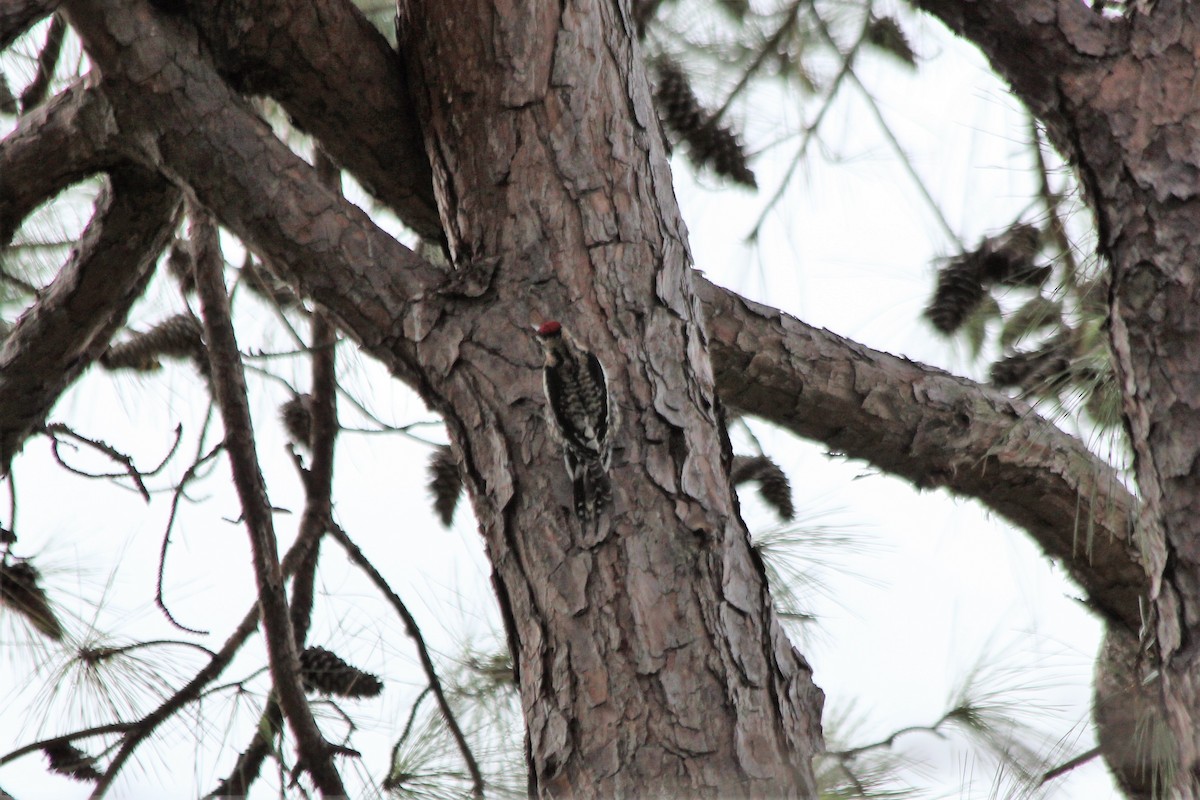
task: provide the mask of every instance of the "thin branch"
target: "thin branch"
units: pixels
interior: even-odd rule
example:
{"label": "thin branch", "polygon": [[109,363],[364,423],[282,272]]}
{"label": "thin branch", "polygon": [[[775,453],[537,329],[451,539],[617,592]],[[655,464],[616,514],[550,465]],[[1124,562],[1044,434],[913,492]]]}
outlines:
{"label": "thin branch", "polygon": [[333,761],[333,752],[317,726],[301,685],[298,656],[279,564],[271,509],[257,458],[242,366],[230,316],[229,299],[224,282],[216,225],[203,213],[193,208],[190,234],[197,291],[202,311],[214,392],[225,427],[225,443],[251,544],[255,575],[272,678],[281,708],[293,732],[303,764],[324,796],[345,796],[345,789]]}
{"label": "thin branch", "polygon": [[25,755],[42,750],[43,748],[72,743],[76,740],[114,733],[127,733],[135,728],[139,723],[115,722],[76,731],[70,733],[36,741],[22,746],[0,756],[0,767]]}
{"label": "thin branch", "polygon": [[728,93],[725,100],[712,116],[710,123],[714,125],[719,122],[735,100],[770,57],[777,54],[780,43],[795,30],[801,5],[809,4],[811,0],[794,0],[791,6],[783,12],[785,16],[783,21],[773,33],[765,39],[752,61],[743,72],[736,84]]}
{"label": "thin branch", "polygon": [[1098,746],[1081,754],[1046,772],[1042,777],[1039,786],[1043,785],[1089,762],[1102,755],[1104,750]]}
{"label": "thin branch", "polygon": [[[320,552],[320,539],[333,504],[331,499],[334,443],[338,428],[336,412],[336,366],[335,361],[336,331],[319,311],[311,317],[312,345],[303,349],[312,354],[312,403],[310,408],[312,465],[306,471],[296,458],[306,493],[306,505],[301,521],[301,535],[312,539],[314,543],[299,566],[292,588],[290,615],[297,650],[303,650],[311,619],[314,597],[316,571]],[[282,711],[274,692],[268,700],[250,743],[240,754],[228,776],[221,781],[211,796],[243,796],[256,779],[282,727]],[[318,149],[317,158],[318,169],[326,185],[334,184],[336,169],[324,153]]]}
{"label": "thin branch", "polygon": [[[873,96],[858,77],[853,68],[851,58],[846,58],[844,68],[849,78],[859,90],[866,101],[868,108],[882,133],[945,233],[950,240],[962,247],[961,239],[946,219],[939,205],[933,198],[923,180],[917,173],[911,160],[886,121]],[[813,14],[822,36],[835,51],[839,53],[837,43],[824,20],[814,5]],[[868,10],[862,33],[854,49],[861,45],[870,24],[870,14]]]}
{"label": "thin branch", "polygon": [[[219,650],[193,677],[190,681],[143,718],[132,725],[122,741],[120,748],[90,796],[95,800],[104,796],[116,776],[136,750],[164,722],[187,705],[201,697],[207,685],[221,675],[257,628],[260,620],[259,604],[255,602]],[[300,535],[282,559],[281,572],[284,577],[292,576],[313,542]]]}
{"label": "thin branch", "polygon": [[[171,540],[171,536],[179,505],[187,486],[195,477],[200,468],[224,450],[223,440],[203,455],[198,455],[182,476],[173,493],[170,511],[163,535],[158,561],[155,603],[172,625],[181,630],[199,635],[207,635],[208,632],[192,628],[179,622],[168,608],[165,601],[164,587],[165,565],[167,553]],[[198,443],[198,449],[203,447],[203,435]],[[212,407],[210,403],[209,414],[211,415]]]}
{"label": "thin branch", "polygon": [[387,581],[342,528],[330,519],[329,530],[346,552],[350,559],[363,570],[383,595],[387,598],[403,621],[406,632],[416,645],[418,656],[438,706],[459,749],[472,780],[472,795],[482,798],[484,785],[480,770],[447,699],[426,644],[415,620],[400,597],[396,594]]}
{"label": "thin branch", "polygon": [[[136,468],[131,457],[102,441],[88,438],[76,432],[63,423],[52,423],[43,427],[41,432],[51,439],[53,454],[57,462],[63,467],[74,474],[93,479],[108,479],[128,475],[146,502],[150,502],[150,494],[143,481],[143,474]],[[124,473],[91,473],[76,468],[63,461],[58,449],[60,435],[68,437],[88,446],[106,455],[112,460],[125,466]]]}
{"label": "thin branch", "polygon": [[[807,154],[809,146],[816,136],[844,81],[851,73],[851,66],[858,51],[865,39],[869,18],[864,21],[862,29],[854,45],[842,58],[842,65],[823,95],[817,112],[812,121],[807,124],[801,134],[801,141],[775,191],[764,205],[760,214],[746,239],[750,241],[757,239],[768,215],[781,199],[791,184],[791,179]],[[833,48],[837,51],[836,42]]]}

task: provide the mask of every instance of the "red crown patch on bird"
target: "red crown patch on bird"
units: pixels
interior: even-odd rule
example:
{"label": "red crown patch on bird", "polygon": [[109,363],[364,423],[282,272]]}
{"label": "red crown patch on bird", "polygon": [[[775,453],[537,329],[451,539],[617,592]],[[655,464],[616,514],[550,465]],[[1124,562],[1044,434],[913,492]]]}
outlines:
{"label": "red crown patch on bird", "polygon": [[561,333],[562,326],[559,322],[552,320],[543,323],[537,330],[537,336],[548,336],[557,335]]}

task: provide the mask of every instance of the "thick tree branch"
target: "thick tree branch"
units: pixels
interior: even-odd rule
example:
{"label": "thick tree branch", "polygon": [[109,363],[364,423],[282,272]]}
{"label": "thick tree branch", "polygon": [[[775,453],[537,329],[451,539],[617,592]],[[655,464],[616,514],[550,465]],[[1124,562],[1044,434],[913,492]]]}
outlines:
{"label": "thick tree branch", "polygon": [[0,472],[4,472],[32,430],[41,424],[62,392],[101,353],[148,281],[158,254],[162,251],[173,229],[180,200],[179,191],[158,176],[133,167],[115,170],[97,201],[95,214],[67,265],[19,321],[0,349]]}
{"label": "thick tree branch", "polygon": [[1059,96],[1059,80],[1062,75],[1088,66],[1094,59],[1114,54],[1123,46],[1126,37],[1124,20],[1102,17],[1077,0],[912,0],[913,5],[935,16],[954,32],[978,46],[998,73],[1010,82],[1019,96],[1042,121],[1053,129],[1062,131],[1066,123]]}
{"label": "thick tree branch", "polygon": [[91,85],[92,79],[85,79],[60,94],[49,103],[22,117],[16,129],[0,143],[0,246],[7,244],[23,220],[33,209],[73,183],[114,165],[117,159],[112,143],[117,131],[106,100]]}
{"label": "thick tree branch", "polygon": [[[407,225],[426,238],[441,239],[441,227],[432,187],[432,174],[411,103],[403,67],[393,48],[348,0],[320,0],[298,3],[281,0],[261,0],[257,2],[193,3],[190,12],[203,37],[211,45],[218,68],[239,90],[269,95],[280,103],[299,127],[314,135],[333,159],[351,173],[370,192],[394,210]],[[350,89],[339,76],[351,76],[355,102],[328,104],[330,95]]]}
{"label": "thick tree branch", "polygon": [[1036,414],[1028,405],[971,381],[860,345],[703,281],[697,290],[704,302],[718,392],[726,403],[908,480],[919,488],[941,487],[977,499],[1034,537],[1046,553],[1058,560],[1087,593],[1089,606],[1135,632],[1140,622],[1138,601],[1147,593],[1146,577],[1130,542],[1136,502],[1111,467],[1085,449],[1082,443]]}
{"label": "thick tree branch", "polygon": [[[71,22],[103,76],[103,88],[123,129],[129,156],[144,161],[191,190],[231,231],[263,252],[271,263],[286,265],[303,290],[333,314],[341,327],[399,374],[419,383],[413,354],[398,345],[405,339],[403,304],[445,283],[446,277],[372,223],[366,214],[320,183],[314,169],[289,150],[207,63],[195,34],[185,21],[152,13],[147,5],[131,0],[99,3],[92,0],[71,0],[63,5]],[[145,76],[155,75],[156,92],[145,91]]]}
{"label": "thick tree branch", "polygon": [[224,422],[226,450],[229,455],[235,488],[241,501],[243,517],[250,536],[256,582],[275,695],[292,730],[303,765],[325,797],[340,797],[347,794],[333,762],[333,752],[318,728],[302,688],[298,655],[279,560],[270,505],[257,457],[243,373],[231,320],[216,227],[204,214],[194,218],[191,232],[196,287],[202,308],[215,397]]}

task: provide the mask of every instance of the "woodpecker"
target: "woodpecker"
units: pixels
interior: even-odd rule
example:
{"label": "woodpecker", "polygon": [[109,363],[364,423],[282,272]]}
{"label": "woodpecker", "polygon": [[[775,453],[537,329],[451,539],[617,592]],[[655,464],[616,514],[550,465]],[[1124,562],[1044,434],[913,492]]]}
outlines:
{"label": "woodpecker", "polygon": [[537,329],[536,337],[545,354],[543,384],[548,403],[547,417],[552,433],[562,446],[567,470],[572,480],[575,510],[578,517],[585,522],[593,521],[611,500],[611,488],[607,474],[611,459],[612,439],[615,423],[605,372],[598,358],[575,341],[557,321],[546,321]]}

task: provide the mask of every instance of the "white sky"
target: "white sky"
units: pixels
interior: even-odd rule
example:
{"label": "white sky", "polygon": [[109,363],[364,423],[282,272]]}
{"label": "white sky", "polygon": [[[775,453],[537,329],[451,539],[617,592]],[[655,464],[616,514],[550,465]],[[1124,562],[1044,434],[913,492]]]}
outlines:
{"label": "white sky", "polygon": [[[921,494],[858,463],[827,459],[820,450],[754,421],[759,441],[790,475],[800,516],[847,527],[861,540],[863,553],[822,554],[827,595],[813,598],[821,626],[803,645],[831,711],[854,711],[853,745],[873,741],[900,727],[933,723],[973,665],[986,663],[990,682],[1053,739],[1066,736],[1064,759],[1093,746],[1087,726],[1092,665],[1101,627],[1072,597],[1074,590],[1022,534],[942,490]],[[786,167],[790,148],[781,145],[755,162],[761,192],[723,191],[710,175],[695,178],[677,155],[676,182],[698,268],[718,282],[874,347],[963,373],[967,365],[919,320],[933,283],[932,259],[953,249],[848,85],[821,136],[840,164],[811,159],[769,220],[757,250],[742,241]],[[955,230],[969,244],[1009,223],[1029,204],[1025,118],[975,54],[929,21],[909,27],[927,60],[914,78],[878,57],[863,56],[858,69]],[[436,652],[448,659],[469,639],[485,650],[498,625],[486,562],[467,509],[460,507],[453,530],[444,532],[433,519],[424,487],[427,447],[398,436],[344,435],[339,441],[335,513],[410,605]],[[177,637],[153,605],[155,567],[170,496],[159,493],[148,507],[137,495],[66,474],[52,463],[45,439],[34,439],[17,462],[19,555],[36,555],[48,588],[80,636],[92,621],[116,638]],[[328,543],[319,583],[319,619],[310,638],[386,679],[383,701],[347,702],[365,721],[354,741],[370,774],[381,779],[389,748],[423,682],[409,643],[391,612]],[[214,631],[201,642],[215,649],[253,601],[253,584],[244,529],[221,521],[239,514],[224,460],[194,494],[209,501],[183,510],[168,560],[168,602],[179,621]],[[90,373],[66,395],[51,415],[152,465],[165,453],[177,422],[185,426],[182,454],[166,472],[179,477],[204,414],[187,367],[144,378]],[[63,658],[51,648],[36,652],[42,668],[30,678],[25,628],[0,611],[0,751],[99,719],[85,689],[65,685],[53,675]],[[231,752],[196,751],[198,738],[225,737],[236,752],[251,735],[252,711],[227,728],[232,702],[217,697],[205,703],[210,729],[185,714],[149,744],[165,754],[126,774],[116,797],[184,797],[212,789]],[[895,751],[925,764],[908,779],[939,797],[1010,797],[1012,788],[965,748],[922,733],[900,738]],[[275,416],[287,393],[273,383],[252,379],[260,450],[273,504],[299,512],[302,498]],[[433,418],[414,396],[345,346],[338,351],[342,383],[382,417],[398,424]],[[21,799],[86,797],[89,787],[45,775],[43,759],[33,755],[0,769],[0,784]],[[792,130],[813,111],[785,98],[759,98],[766,101],[748,110],[751,141],[774,141],[783,131],[771,117],[781,110]],[[1055,782],[1050,798],[1118,797],[1098,760]],[[288,348],[273,319],[260,309],[238,329],[242,347]],[[157,281],[130,323],[142,330],[180,304],[165,281]],[[176,684],[199,659],[184,649],[147,650],[150,667]],[[743,503],[752,531],[775,523],[750,491]],[[273,360],[261,364],[307,388],[306,367]],[[256,670],[257,646],[226,673],[232,681]],[[298,515],[276,517],[282,540],[291,542]],[[107,470],[109,465],[85,452],[75,461]],[[361,425],[342,404],[346,425]],[[439,427],[416,431],[438,439]]]}

